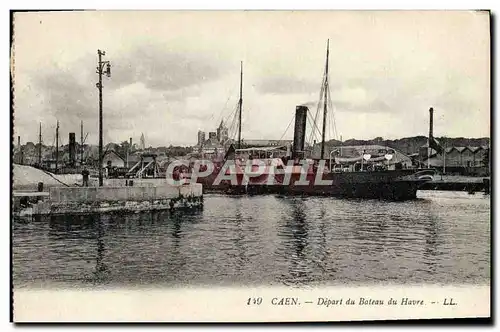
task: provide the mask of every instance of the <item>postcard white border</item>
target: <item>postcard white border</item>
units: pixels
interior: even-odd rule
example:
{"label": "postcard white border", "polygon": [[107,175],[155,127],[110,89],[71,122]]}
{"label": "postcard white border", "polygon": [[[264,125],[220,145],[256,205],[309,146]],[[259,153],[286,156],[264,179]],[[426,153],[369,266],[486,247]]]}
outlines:
{"label": "postcard white border", "polygon": [[[481,8],[492,9],[498,13],[498,1],[444,1],[440,2],[432,1],[408,1],[404,2],[384,1],[379,1],[375,4],[368,1],[307,1],[307,5],[298,1],[288,1],[284,4],[271,3],[267,1],[251,1],[239,2],[240,8],[232,2],[225,2],[219,1],[208,4],[204,1],[171,1],[167,2],[163,1],[97,1],[92,0],[88,1],[71,2],[71,6],[75,8],[126,9],[164,9],[187,8],[198,9],[203,8],[220,9],[236,8],[256,9],[343,9],[466,9]],[[58,1],[46,1],[42,3],[34,1],[1,2],[7,5],[5,9],[40,8],[50,9],[63,8],[69,8],[68,2]],[[2,168],[1,185],[6,192],[5,197],[10,196],[8,191],[10,187],[9,155],[5,153],[1,155],[4,160],[0,164]],[[1,256],[3,266],[8,266],[10,257],[6,253],[10,251],[10,230],[5,228],[2,234],[5,253]],[[6,121],[0,121],[4,146],[9,146],[11,141],[10,132],[10,123]],[[4,105],[8,105],[10,101],[9,88],[9,84],[6,79],[3,91]],[[9,202],[4,198],[1,210],[9,221]],[[2,301],[4,317],[4,322],[8,322],[9,301]],[[7,268],[2,275],[3,284],[7,285],[10,278],[10,272]],[[4,24],[6,39],[4,45],[8,45],[9,31],[6,24]],[[3,298],[8,299],[10,291],[7,287],[3,287],[4,294]],[[6,23],[8,21],[7,10],[2,11]],[[498,33],[494,33],[495,43],[498,46]],[[494,93],[498,96],[498,85],[496,85]],[[13,329],[13,325],[8,325],[7,329]],[[495,123],[498,128],[497,118],[494,118]],[[4,70],[7,71],[7,66],[3,66]],[[496,148],[494,156],[498,155]],[[8,54],[8,50],[2,54]],[[3,225],[9,225],[6,221]],[[496,207],[496,200],[493,205]],[[3,76],[7,78],[7,73]]]}
{"label": "postcard white border", "polygon": [[15,310],[15,321],[20,322],[103,322],[231,322],[235,323],[248,322],[324,322],[416,319],[469,318],[488,318],[490,314],[490,286],[442,286],[422,285],[420,286],[326,287],[307,289],[276,287],[219,288],[145,289],[129,289],[125,288],[100,290],[20,290],[14,292]]}

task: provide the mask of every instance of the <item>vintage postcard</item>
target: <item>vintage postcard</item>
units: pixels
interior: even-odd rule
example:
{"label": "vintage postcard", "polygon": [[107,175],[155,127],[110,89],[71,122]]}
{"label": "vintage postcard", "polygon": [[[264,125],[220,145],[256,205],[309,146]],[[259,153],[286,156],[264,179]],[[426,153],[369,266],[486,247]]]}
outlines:
{"label": "vintage postcard", "polygon": [[12,21],[11,69],[13,96],[11,256],[13,322],[310,322],[420,320],[442,318],[491,318],[490,79],[490,13],[486,11],[324,11],[101,11],[13,12]]}

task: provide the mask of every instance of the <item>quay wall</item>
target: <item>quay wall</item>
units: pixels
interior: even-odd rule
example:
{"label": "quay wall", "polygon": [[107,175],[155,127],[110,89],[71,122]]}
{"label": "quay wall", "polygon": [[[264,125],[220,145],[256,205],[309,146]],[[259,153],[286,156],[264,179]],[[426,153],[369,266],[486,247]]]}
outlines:
{"label": "quay wall", "polygon": [[451,176],[450,176],[445,175],[441,176],[436,176],[434,180],[425,183],[418,189],[423,190],[436,190],[459,191],[467,191],[472,192],[483,191],[488,192],[490,191],[491,181],[489,177],[480,178],[480,177]]}
{"label": "quay wall", "polygon": [[419,189],[422,190],[429,190],[452,191],[469,191],[473,192],[484,191],[489,191],[489,183],[486,184],[482,182],[445,182],[431,181],[423,184]]}
{"label": "quay wall", "polygon": [[92,203],[112,201],[139,201],[160,200],[176,198],[183,196],[202,196],[202,186],[198,184],[189,184],[191,185],[177,186],[164,185],[153,187],[149,186],[133,187],[54,187],[49,189],[50,197],[49,199],[51,203]]}

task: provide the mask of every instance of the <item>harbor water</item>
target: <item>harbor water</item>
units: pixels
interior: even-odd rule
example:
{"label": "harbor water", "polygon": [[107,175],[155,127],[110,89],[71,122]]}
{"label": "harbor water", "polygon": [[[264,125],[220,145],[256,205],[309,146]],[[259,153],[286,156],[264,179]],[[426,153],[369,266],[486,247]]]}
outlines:
{"label": "harbor water", "polygon": [[375,200],[354,200],[319,197],[238,196],[206,195],[203,209],[184,212],[156,212],[123,215],[115,214],[75,216],[41,217],[33,220],[13,219],[12,243],[13,284],[15,288],[137,287],[236,286],[259,285],[316,286],[320,285],[415,284],[490,284],[490,197],[480,193],[470,195],[465,192],[419,191],[417,201],[391,202]]}

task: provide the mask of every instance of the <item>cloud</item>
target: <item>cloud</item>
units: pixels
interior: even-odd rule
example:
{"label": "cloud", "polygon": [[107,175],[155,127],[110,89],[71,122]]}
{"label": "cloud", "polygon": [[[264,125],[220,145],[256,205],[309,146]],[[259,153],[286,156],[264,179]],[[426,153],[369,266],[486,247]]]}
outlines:
{"label": "cloud", "polygon": [[[359,112],[376,112],[387,113],[395,111],[385,100],[393,100],[394,88],[398,86],[399,82],[390,79],[370,78],[364,79],[358,78],[349,79],[343,84],[335,82],[329,83],[330,97],[335,108],[340,111]],[[317,83],[311,81],[284,77],[273,77],[268,79],[263,79],[260,85],[256,87],[257,91],[263,94],[282,94],[291,95],[304,94],[312,97],[309,101],[300,103],[300,105],[306,106],[310,109],[316,109],[318,105],[320,88]]]}
{"label": "cloud", "polygon": [[344,102],[339,102],[335,103],[336,107],[336,110],[341,111],[359,113],[387,113],[391,111],[390,107],[382,101],[378,100],[367,104],[353,106],[352,104]]}
{"label": "cloud", "polygon": [[320,83],[298,78],[292,77],[279,76],[270,77],[262,78],[260,82],[256,87],[257,91],[263,94],[301,94],[308,93],[319,92],[320,87]]}
{"label": "cloud", "polygon": [[[370,90],[362,86],[356,86],[354,87],[348,85],[335,89],[330,89],[330,97],[334,108],[339,111],[356,112],[378,112],[385,113],[392,112],[393,110],[384,99],[377,90]],[[312,100],[300,104],[313,109],[317,108],[318,104],[318,100]]]}
{"label": "cloud", "polygon": [[[285,13],[273,12],[169,13],[57,13],[21,14],[16,24],[15,73],[15,130],[24,140],[37,140],[38,120],[48,129],[58,118],[63,129],[78,132],[80,120],[84,120],[90,143],[97,143],[98,98],[95,49],[106,46],[107,53],[103,60],[110,60],[112,77],[103,81],[105,140],[119,141],[129,136],[138,140],[142,131],[153,145],[174,142],[196,143],[196,130],[212,130],[233,110],[238,98],[240,61],[244,62],[243,132],[245,137],[279,138],[294,115],[295,107],[306,101],[312,112],[316,110],[325,58],[325,40],[330,37],[330,89],[338,126],[344,136],[360,138],[373,134],[377,136],[423,134],[427,129],[428,107],[436,108],[436,130],[446,135],[482,135],[489,130],[489,22],[470,12],[381,13],[377,12]],[[380,134],[378,127],[389,128]]]}
{"label": "cloud", "polygon": [[[103,111],[105,140],[112,141],[119,138],[113,136],[123,130],[128,135],[133,135],[136,130],[146,131],[148,122],[164,121],[171,116],[180,120],[188,118],[202,122],[210,118],[210,114],[196,112],[197,104],[204,103],[197,97],[206,93],[205,88],[209,87],[225,74],[226,66],[215,58],[191,53],[175,53],[159,47],[138,45],[133,49],[120,57],[113,58],[105,56],[104,59],[110,60],[112,65],[112,78],[103,77]],[[27,71],[25,80],[33,83],[27,88],[17,86],[16,106],[17,127],[34,127],[26,121],[33,110],[25,107],[35,101],[45,126],[49,118],[59,120],[61,126],[70,131],[79,129],[80,121],[84,122],[87,128],[97,128],[98,120],[98,90],[96,86],[97,76],[94,70],[96,63],[95,56],[86,55],[68,64],[60,65],[53,63],[40,69]],[[97,140],[97,130],[91,130],[90,139]],[[184,106],[194,104],[189,110]]]}
{"label": "cloud", "polygon": [[226,73],[227,69],[224,63],[216,58],[203,55],[198,53],[181,52],[175,52],[157,45],[146,45],[138,45],[132,50],[121,57],[110,58],[112,74],[113,79],[109,82],[111,87],[119,87],[137,82],[141,82],[149,89],[161,91],[173,91],[205,83],[216,80]]}
{"label": "cloud", "polygon": [[74,72],[58,67],[51,67],[36,72],[32,74],[34,93],[42,96],[44,100],[43,109],[44,113],[53,116],[61,121],[65,121],[69,119],[77,118],[85,121],[95,116],[97,105],[97,89],[94,82],[90,81],[84,82],[78,79],[78,70]]}

